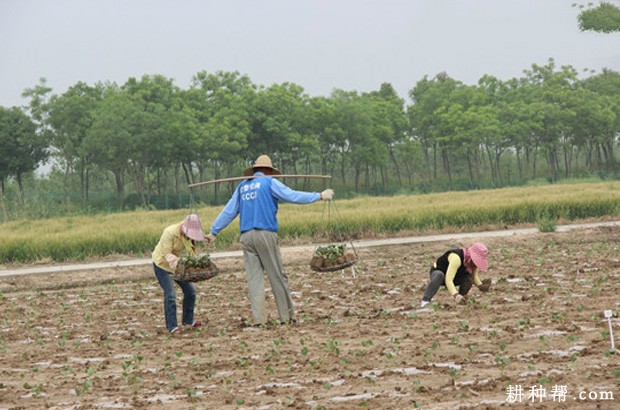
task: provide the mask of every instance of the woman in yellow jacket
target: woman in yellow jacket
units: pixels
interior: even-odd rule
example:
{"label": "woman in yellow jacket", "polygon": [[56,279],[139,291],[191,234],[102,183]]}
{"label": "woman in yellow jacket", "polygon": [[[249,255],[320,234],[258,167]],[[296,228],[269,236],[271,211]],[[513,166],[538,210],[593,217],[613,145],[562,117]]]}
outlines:
{"label": "woman in yellow jacket", "polygon": [[488,267],[488,249],[483,243],[477,242],[468,247],[460,249],[453,249],[449,250],[439,257],[430,269],[430,280],[424,294],[421,304],[422,308],[429,304],[432,298],[443,284],[457,303],[462,303],[472,286],[475,285],[483,292],[487,292],[491,285],[490,279],[480,280],[479,275],[479,271],[487,271]]}
{"label": "woman in yellow jacket", "polygon": [[173,278],[180,256],[185,253],[192,256],[196,254],[195,242],[204,240],[205,236],[201,224],[200,218],[195,214],[190,214],[180,223],[171,225],[165,228],[159,241],[152,254],[154,271],[164,292],[164,310],[166,327],[169,332],[173,334],[181,332],[177,324],[176,297],[173,281],[180,286],[184,294],[183,301],[182,324],[195,328],[201,326],[200,322],[194,321],[194,312],[196,293],[194,284],[190,282],[180,282]]}

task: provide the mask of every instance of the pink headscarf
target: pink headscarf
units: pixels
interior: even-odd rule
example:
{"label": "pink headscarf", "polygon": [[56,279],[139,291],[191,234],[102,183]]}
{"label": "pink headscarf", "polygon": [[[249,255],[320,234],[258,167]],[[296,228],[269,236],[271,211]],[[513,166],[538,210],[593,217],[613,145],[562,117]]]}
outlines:
{"label": "pink headscarf", "polygon": [[468,247],[463,249],[464,253],[464,264],[468,272],[472,273],[476,267],[482,271],[488,271],[488,249],[483,243],[477,242]]}

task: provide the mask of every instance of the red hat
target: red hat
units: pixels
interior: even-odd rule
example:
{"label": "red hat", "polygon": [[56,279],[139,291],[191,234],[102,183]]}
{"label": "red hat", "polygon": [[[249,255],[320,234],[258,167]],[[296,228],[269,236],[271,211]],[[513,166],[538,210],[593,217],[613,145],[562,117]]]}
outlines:
{"label": "red hat", "polygon": [[488,271],[488,249],[483,243],[477,242],[473,244],[468,248],[471,258],[475,265],[482,271]]}

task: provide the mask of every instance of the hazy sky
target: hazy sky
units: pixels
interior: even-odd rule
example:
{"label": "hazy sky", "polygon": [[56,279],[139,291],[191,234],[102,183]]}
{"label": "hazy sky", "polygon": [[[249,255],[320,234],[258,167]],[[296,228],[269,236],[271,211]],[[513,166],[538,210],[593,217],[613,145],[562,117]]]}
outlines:
{"label": "hazy sky", "polygon": [[55,94],[61,94],[80,80],[93,85],[100,80],[122,84],[129,78],[158,73],[173,79],[176,85],[186,89],[198,71],[238,71],[249,76],[254,83],[268,85],[290,81],[302,86],[309,95],[327,95],[335,88],[359,92],[377,90],[382,82],[391,82],[402,98],[425,75],[432,77],[443,71],[466,84],[474,84],[483,74],[491,74],[503,80],[519,76],[533,64],[543,65],[552,57],[558,65],[571,65],[580,71],[587,68],[599,71],[604,67],[620,72],[620,34],[583,33],[578,30],[577,9],[571,7],[573,0],[0,0],[0,106],[24,105],[21,92],[37,84],[40,77],[46,77]]}

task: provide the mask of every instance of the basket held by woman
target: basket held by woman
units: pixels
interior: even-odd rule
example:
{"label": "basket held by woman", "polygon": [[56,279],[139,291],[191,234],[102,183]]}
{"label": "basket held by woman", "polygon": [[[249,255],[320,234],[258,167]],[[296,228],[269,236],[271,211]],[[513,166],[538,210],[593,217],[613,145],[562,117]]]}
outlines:
{"label": "basket held by woman", "polygon": [[177,266],[175,278],[176,280],[184,282],[196,282],[211,279],[219,274],[219,270],[213,262],[208,254],[203,254],[195,257],[185,256],[180,258]]}

